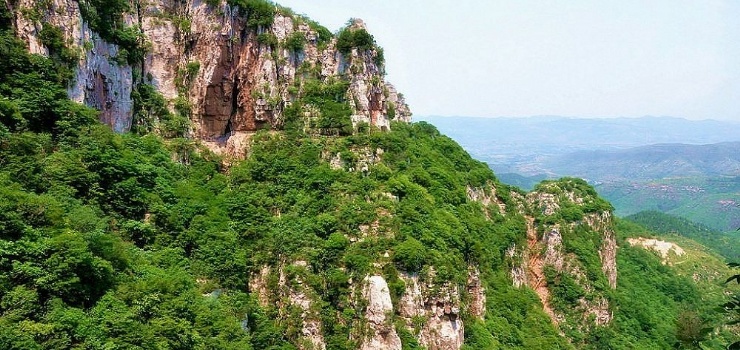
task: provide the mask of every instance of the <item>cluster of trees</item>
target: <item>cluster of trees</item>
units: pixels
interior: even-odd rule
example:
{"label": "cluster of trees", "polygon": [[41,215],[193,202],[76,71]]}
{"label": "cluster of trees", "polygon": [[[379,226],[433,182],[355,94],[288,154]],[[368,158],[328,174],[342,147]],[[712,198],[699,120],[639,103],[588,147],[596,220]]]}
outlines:
{"label": "cluster of trees", "polygon": [[740,234],[737,232],[724,233],[687,219],[656,211],[644,211],[626,217],[625,219],[643,226],[658,234],[671,234],[678,235],[692,239],[712,249],[730,261],[736,261],[740,260]]}

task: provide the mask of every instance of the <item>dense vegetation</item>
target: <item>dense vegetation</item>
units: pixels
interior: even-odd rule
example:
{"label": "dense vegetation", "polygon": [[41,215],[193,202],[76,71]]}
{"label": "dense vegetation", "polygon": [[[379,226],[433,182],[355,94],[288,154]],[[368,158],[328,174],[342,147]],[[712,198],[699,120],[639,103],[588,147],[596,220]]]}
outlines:
{"label": "dense vegetation", "polygon": [[712,249],[723,256],[729,261],[736,261],[740,260],[740,234],[737,232],[731,232],[725,233],[714,230],[704,225],[693,222],[687,219],[655,211],[644,211],[625,217],[625,219],[639,224],[658,234],[674,234],[692,239]]}
{"label": "dense vegetation", "polygon": [[[464,313],[466,349],[569,349],[575,346],[557,332],[532,289],[512,287],[506,250],[514,244],[523,245],[526,224],[511,196],[515,190],[499,184],[490,170],[429,124],[393,124],[391,132],[380,132],[366,125],[352,129],[341,81],[308,81],[294,106],[311,106],[319,110],[320,119],[304,121],[296,111],[286,111],[285,132],[255,134],[249,157],[226,170],[218,157],[181,136],[182,119],[172,116],[148,85],[137,86],[137,112],[141,119],[134,133],[116,134],[97,122],[97,112],[68,100],[64,89],[69,77],[62,47],[50,59],[29,54],[11,32],[9,11],[0,11],[0,349],[116,348],[157,349],[296,349],[302,321],[300,310],[279,311],[283,296],[274,292],[263,308],[248,280],[264,266],[272,266],[268,284],[277,288],[280,268],[290,281],[300,281],[313,299],[330,350],[357,348],[363,308],[350,291],[369,273],[380,274],[388,280],[395,303],[404,289],[400,273],[417,273],[430,283],[465,283],[468,266],[478,266],[488,293],[486,319],[477,320]],[[709,313],[697,304],[701,295],[690,280],[678,276],[652,254],[626,247],[620,250],[620,286],[609,297],[615,303],[615,321],[610,326],[568,331],[577,346],[599,349],[669,348],[682,339],[675,321],[682,310],[689,309],[704,317]],[[583,207],[571,206],[550,220],[576,222],[586,213],[610,208],[584,182],[571,179],[557,183],[548,190],[578,191],[593,200]],[[599,242],[594,232],[568,231],[568,252],[579,253],[588,273],[599,279],[596,252],[585,249]],[[493,183],[508,212],[501,212],[495,204],[488,208],[467,199],[466,186],[483,187]],[[556,294],[567,306],[585,293],[562,278]],[[406,349],[419,348],[413,334],[396,324]],[[360,37],[350,45],[363,46],[367,38]],[[156,129],[148,119],[163,121]]]}
{"label": "dense vegetation", "polygon": [[664,179],[648,181],[627,181],[605,182],[596,186],[597,191],[615,205],[617,215],[623,216],[635,214],[641,211],[657,211],[684,218],[704,225],[714,230],[723,232],[734,231],[740,226],[740,176],[728,176],[726,177],[696,177]]}

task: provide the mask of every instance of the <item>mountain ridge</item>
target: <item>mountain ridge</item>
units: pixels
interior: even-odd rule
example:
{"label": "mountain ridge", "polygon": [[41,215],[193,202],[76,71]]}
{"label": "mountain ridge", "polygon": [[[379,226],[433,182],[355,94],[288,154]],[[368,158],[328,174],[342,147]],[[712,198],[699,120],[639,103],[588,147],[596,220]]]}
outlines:
{"label": "mountain ridge", "polygon": [[[31,2],[23,0],[0,7],[0,59],[0,348],[112,348],[338,350],[612,348],[670,348],[683,340],[674,321],[684,308],[711,319],[717,312],[699,307],[703,295],[696,285],[650,254],[619,245],[619,224],[611,205],[583,180],[571,178],[543,182],[529,193],[499,183],[492,171],[429,123],[408,123],[409,112],[382,78],[382,52],[357,19],[325,42],[320,27],[266,0],[150,2],[111,0]],[[329,55],[300,73],[291,70],[314,49]],[[729,335],[718,332],[694,341],[722,343]],[[181,50],[185,60],[169,60]]]}

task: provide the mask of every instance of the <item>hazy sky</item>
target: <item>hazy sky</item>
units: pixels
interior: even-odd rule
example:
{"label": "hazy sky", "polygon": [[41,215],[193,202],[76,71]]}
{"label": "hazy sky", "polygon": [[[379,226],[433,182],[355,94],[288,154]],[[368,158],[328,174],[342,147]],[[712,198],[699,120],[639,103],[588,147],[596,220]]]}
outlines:
{"label": "hazy sky", "polygon": [[402,92],[416,115],[519,116],[558,115],[579,117],[665,115],[697,119],[723,119],[740,121],[740,0],[734,0],[506,0],[473,1],[469,0],[278,0],[277,2],[309,16],[333,31],[337,30],[351,17],[362,18],[380,46],[384,47],[389,80]]}

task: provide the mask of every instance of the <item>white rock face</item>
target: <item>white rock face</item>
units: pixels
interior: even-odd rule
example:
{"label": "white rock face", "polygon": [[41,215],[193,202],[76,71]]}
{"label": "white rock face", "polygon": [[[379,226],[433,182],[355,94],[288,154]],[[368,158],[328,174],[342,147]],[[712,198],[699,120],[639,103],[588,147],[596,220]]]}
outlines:
{"label": "white rock face", "polygon": [[659,253],[663,261],[663,264],[665,264],[671,252],[677,256],[682,256],[686,253],[682,248],[674,243],[660,240],[639,237],[637,238],[631,238],[627,239],[628,243],[632,246],[641,246],[647,249],[653,250]]}
{"label": "white rock face", "polygon": [[483,319],[486,311],[486,299],[485,288],[482,283],[480,273],[477,267],[470,266],[468,270],[467,290],[470,300],[469,310],[471,315],[479,319]]}
{"label": "white rock face", "polygon": [[179,48],[180,44],[177,40],[178,30],[172,22],[172,21],[161,15],[165,13],[166,8],[162,2],[152,2],[145,8],[141,23],[143,32],[151,45],[151,49],[145,58],[144,64],[145,76],[145,81],[153,85],[162,95],[165,99],[172,100],[178,97],[178,93],[176,84],[177,72],[182,56]]}
{"label": "white rock face", "polygon": [[133,85],[133,77],[132,68],[127,64],[118,64],[116,58],[119,52],[118,46],[104,41],[83,21],[78,2],[71,0],[54,0],[49,3],[46,11],[42,11],[43,18],[39,23],[24,17],[23,10],[42,6],[32,0],[20,0],[15,9],[19,14],[16,18],[15,25],[19,37],[26,42],[31,53],[48,55],[48,51],[39,40],[38,35],[44,26],[53,26],[61,29],[65,42],[73,48],[81,52],[80,59],[75,70],[75,76],[68,89],[69,98],[97,109],[101,111],[100,119],[118,132],[126,132],[131,128],[132,108],[131,93]]}
{"label": "white rock face", "polygon": [[[460,300],[457,287],[450,285],[444,285],[437,288],[431,284],[423,285],[417,275],[400,274],[406,285],[405,293],[399,302],[399,316],[405,320],[408,328],[413,332],[418,331],[417,338],[420,344],[430,350],[461,349],[464,339],[464,327],[460,315]],[[414,320],[421,318],[426,321],[419,330],[414,330]]]}
{"label": "white rock face", "polygon": [[103,40],[87,28],[87,24],[83,24],[83,37],[89,39],[93,45],[92,49],[86,51],[85,58],[81,60],[75,71],[75,81],[67,88],[70,99],[88,105],[101,111],[100,119],[104,123],[109,125],[115,132],[125,132],[131,129],[133,110],[133,103],[131,96],[133,85],[133,75],[131,66],[127,65],[121,66],[113,60],[119,53],[118,47]]}
{"label": "white rock face", "polygon": [[363,296],[368,304],[365,315],[366,320],[368,323],[368,334],[362,342],[361,350],[400,350],[402,346],[401,341],[392,322],[393,307],[390,296],[390,292],[386,280],[381,276],[371,276],[366,279],[366,285],[363,291]]}
{"label": "white rock face", "polygon": [[466,191],[468,199],[472,201],[479,202],[484,208],[487,218],[490,219],[492,214],[489,210],[489,205],[495,204],[498,208],[500,214],[506,213],[506,204],[502,201],[496,196],[496,189],[493,183],[489,183],[484,188],[467,186]]}
{"label": "white rock face", "polygon": [[[35,22],[19,14],[14,23],[19,37],[27,43],[30,52],[48,56],[48,52],[37,36],[45,24],[61,28],[65,41],[82,52],[74,81],[69,88],[69,98],[100,110],[102,121],[121,133],[130,129],[133,116],[131,93],[135,85],[144,83],[153,85],[169,103],[171,110],[177,97],[190,102],[190,114],[193,125],[192,136],[208,141],[232,137],[234,132],[252,132],[263,128],[280,129],[283,124],[283,112],[298,96],[308,71],[316,78],[323,81],[338,79],[350,82],[345,98],[354,109],[351,119],[354,124],[365,122],[382,130],[388,130],[391,119],[409,122],[411,114],[402,96],[384,80],[384,67],[377,49],[354,49],[346,56],[337,51],[335,38],[319,45],[318,34],[299,18],[277,13],[270,28],[250,28],[240,10],[223,1],[213,7],[202,0],[179,2],[171,0],[154,0],[137,4],[138,9],[122,16],[127,26],[139,26],[148,48],[143,64],[135,69],[142,77],[134,82],[134,69],[116,57],[120,50],[116,45],[104,41],[83,22],[77,0],[50,0],[48,6],[33,0],[19,0],[12,9],[15,13],[23,13],[22,9],[42,7],[43,21]],[[295,35],[303,36],[305,43],[300,51],[285,47],[285,41]],[[352,30],[364,29],[364,24],[358,20],[351,24]],[[264,42],[265,35],[277,42]]]}

